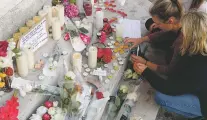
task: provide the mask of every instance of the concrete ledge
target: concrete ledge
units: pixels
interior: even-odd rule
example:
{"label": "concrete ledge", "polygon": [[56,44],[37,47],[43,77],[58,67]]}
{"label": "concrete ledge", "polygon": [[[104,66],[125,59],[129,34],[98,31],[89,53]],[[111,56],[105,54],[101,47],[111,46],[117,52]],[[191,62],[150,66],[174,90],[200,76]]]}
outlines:
{"label": "concrete ledge", "polygon": [[[11,9],[2,9],[2,14],[5,13],[5,14],[0,16],[0,40],[4,40],[10,38],[13,34],[14,33],[20,28],[18,27],[24,26],[25,22],[30,19],[35,15],[36,15],[38,11],[42,8],[43,5],[47,4],[51,4],[51,0],[18,0],[19,2],[15,4],[11,4],[11,3],[13,0],[9,3],[5,3],[5,5],[1,7],[8,7]],[[1,1],[2,3],[6,1]],[[14,8],[11,8],[12,7]]]}

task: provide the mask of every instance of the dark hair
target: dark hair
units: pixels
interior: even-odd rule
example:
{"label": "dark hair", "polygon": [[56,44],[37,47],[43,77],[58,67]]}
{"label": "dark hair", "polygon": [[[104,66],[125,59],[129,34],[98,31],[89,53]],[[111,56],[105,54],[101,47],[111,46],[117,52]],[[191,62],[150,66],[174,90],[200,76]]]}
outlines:
{"label": "dark hair", "polygon": [[193,8],[197,9],[201,6],[200,5],[205,1],[203,0],[192,0],[192,2],[190,8],[191,9],[195,9]]}
{"label": "dark hair", "polygon": [[156,0],[153,5],[149,11],[152,16],[158,16],[160,20],[161,19],[164,23],[165,22],[171,17],[175,17],[175,18],[180,20],[182,16],[183,12],[183,10],[178,0]]}

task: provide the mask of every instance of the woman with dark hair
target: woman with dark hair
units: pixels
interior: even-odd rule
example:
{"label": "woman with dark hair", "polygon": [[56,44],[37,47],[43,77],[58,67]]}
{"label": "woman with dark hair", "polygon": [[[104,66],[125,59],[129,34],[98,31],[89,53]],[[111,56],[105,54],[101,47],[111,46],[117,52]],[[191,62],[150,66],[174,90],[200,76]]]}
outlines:
{"label": "woman with dark hair", "polygon": [[[206,119],[207,117],[207,73],[206,75],[207,69],[207,14],[204,12],[194,11],[190,11],[181,18],[183,41],[181,42],[180,51],[178,55],[180,58],[174,66],[174,71],[169,74],[167,81],[163,79],[156,74],[145,65],[141,63],[134,63],[134,70],[138,73],[142,75],[150,84],[154,88],[158,91],[155,96],[155,99],[158,104],[169,111],[177,113],[182,115],[188,118],[195,118],[204,116]],[[156,4],[153,8],[152,16],[157,20],[162,19],[157,16],[155,8],[156,10]],[[193,119],[196,120],[202,120],[200,119]],[[160,24],[166,24],[161,22]],[[156,0],[161,1],[163,0]]]}

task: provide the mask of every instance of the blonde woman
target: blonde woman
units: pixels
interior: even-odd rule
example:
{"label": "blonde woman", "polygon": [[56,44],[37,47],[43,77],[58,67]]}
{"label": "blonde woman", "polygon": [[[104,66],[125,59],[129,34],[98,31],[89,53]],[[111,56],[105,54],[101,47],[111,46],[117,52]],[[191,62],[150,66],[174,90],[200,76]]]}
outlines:
{"label": "blonde woman", "polygon": [[198,116],[203,116],[207,119],[207,43],[207,14],[203,12],[191,11],[185,14],[181,20],[183,37],[183,41],[181,45],[180,54],[180,58],[177,62],[175,66],[174,72],[170,74],[167,80],[164,80],[158,76],[151,70],[145,65],[140,63],[134,63],[134,70],[142,75],[151,85],[153,87],[158,91],[155,97],[156,102],[168,110],[185,116],[189,118],[200,117]]}

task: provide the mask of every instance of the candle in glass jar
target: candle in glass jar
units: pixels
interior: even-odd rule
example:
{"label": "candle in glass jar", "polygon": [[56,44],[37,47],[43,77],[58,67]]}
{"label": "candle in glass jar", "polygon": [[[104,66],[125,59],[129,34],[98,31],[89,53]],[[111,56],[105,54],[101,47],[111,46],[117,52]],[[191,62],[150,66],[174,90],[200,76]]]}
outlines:
{"label": "candle in glass jar", "polygon": [[95,17],[96,15],[96,20],[95,24],[97,29],[99,30],[103,28],[103,21],[104,15],[103,11],[97,11]]}
{"label": "candle in glass jar", "polygon": [[60,20],[57,18],[53,18],[52,23],[52,31],[53,39],[55,40],[59,40],[61,37],[61,27]]}
{"label": "candle in glass jar", "polygon": [[64,6],[62,5],[56,5],[58,12],[58,16],[62,27],[64,24]]}
{"label": "candle in glass jar", "polygon": [[26,23],[26,26],[30,28],[36,23],[32,20],[28,20]]}
{"label": "candle in glass jar", "polygon": [[47,13],[47,17],[49,28],[52,24],[52,7],[48,5],[45,5],[43,8],[44,11],[47,11],[48,15]]}
{"label": "candle in glass jar", "polygon": [[28,63],[28,69],[33,69],[34,67],[35,62],[34,57],[34,53],[31,49],[27,48],[24,48],[24,51],[27,57]]}
{"label": "candle in glass jar", "polygon": [[82,55],[79,53],[73,53],[72,58],[73,70],[77,69],[80,73],[82,70]]}
{"label": "candle in glass jar", "polygon": [[91,46],[90,48],[89,46],[88,59],[88,66],[91,68],[96,68],[97,64],[97,47]]}
{"label": "candle in glass jar", "polygon": [[22,77],[23,77],[27,76],[29,71],[28,70],[28,62],[26,54],[23,52],[19,53],[20,56],[17,57],[16,59],[18,74]]}
{"label": "candle in glass jar", "polygon": [[123,35],[123,29],[124,29],[122,24],[117,24],[116,27],[116,40],[118,41],[122,41]]}
{"label": "candle in glass jar", "polygon": [[40,16],[34,16],[33,19],[34,22],[36,23],[40,22],[41,18]]}
{"label": "candle in glass jar", "polygon": [[29,28],[27,27],[21,27],[19,30],[21,34],[23,34],[29,31]]}

